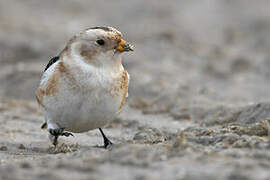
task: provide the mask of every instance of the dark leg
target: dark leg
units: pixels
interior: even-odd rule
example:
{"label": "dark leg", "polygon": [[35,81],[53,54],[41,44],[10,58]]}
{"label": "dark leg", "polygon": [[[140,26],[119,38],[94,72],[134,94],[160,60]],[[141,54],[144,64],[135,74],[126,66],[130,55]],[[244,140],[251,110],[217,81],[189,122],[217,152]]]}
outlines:
{"label": "dark leg", "polygon": [[70,136],[74,136],[72,133],[68,132],[64,132],[64,128],[60,128],[56,129],[49,129],[49,132],[53,137],[54,135],[53,144],[55,147],[58,143],[58,141],[57,141],[59,136],[66,136],[66,137]]}
{"label": "dark leg", "polygon": [[113,143],[106,137],[101,128],[99,128],[100,131],[103,137],[104,141],[104,148],[106,148],[111,145],[113,145]]}

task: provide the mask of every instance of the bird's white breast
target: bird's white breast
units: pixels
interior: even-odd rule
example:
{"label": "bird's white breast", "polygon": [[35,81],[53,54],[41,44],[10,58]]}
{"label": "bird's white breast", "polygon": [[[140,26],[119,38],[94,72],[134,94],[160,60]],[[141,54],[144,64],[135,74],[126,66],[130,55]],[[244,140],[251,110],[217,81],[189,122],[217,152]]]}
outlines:
{"label": "bird's white breast", "polygon": [[[83,64],[82,66],[78,66],[69,70],[69,74],[73,78],[74,82],[66,74],[62,74],[60,79],[58,82],[58,92],[52,96],[46,96],[44,99],[45,111],[45,115],[48,125],[51,123],[64,128],[69,131],[76,132],[83,132],[104,126],[107,123],[114,119],[119,109],[119,106],[121,102],[121,96],[112,94],[112,89],[114,81],[119,75],[118,73],[114,73],[103,69]],[[40,84],[46,83],[46,81],[53,73],[56,69],[57,65],[56,62],[44,75]]]}

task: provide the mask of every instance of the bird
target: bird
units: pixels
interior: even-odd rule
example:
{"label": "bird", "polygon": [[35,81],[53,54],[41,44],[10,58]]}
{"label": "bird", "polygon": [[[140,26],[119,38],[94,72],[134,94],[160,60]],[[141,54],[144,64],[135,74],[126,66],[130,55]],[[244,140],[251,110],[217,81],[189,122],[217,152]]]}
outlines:
{"label": "bird", "polygon": [[124,68],[122,62],[122,56],[123,52],[133,51],[133,46],[125,41],[121,32],[112,27],[97,26],[97,27],[88,28],[78,33],[70,39],[63,50],[55,57],[50,60],[45,69],[41,78],[40,83],[36,91],[36,99],[42,111],[45,121],[40,128],[47,129],[50,141],[56,148],[59,136],[64,136],[68,137],[74,135],[71,133],[81,133],[96,129],[100,130],[104,143],[104,149],[114,144],[107,138],[102,129],[107,124],[114,120],[121,111],[128,95],[129,78],[129,74]]}

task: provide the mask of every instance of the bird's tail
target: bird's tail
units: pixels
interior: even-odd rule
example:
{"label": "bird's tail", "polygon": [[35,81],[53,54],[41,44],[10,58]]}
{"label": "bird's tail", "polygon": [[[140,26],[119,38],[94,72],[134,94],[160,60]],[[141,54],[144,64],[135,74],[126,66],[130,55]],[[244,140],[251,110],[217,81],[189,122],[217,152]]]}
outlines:
{"label": "bird's tail", "polygon": [[41,127],[41,129],[43,129],[47,128],[47,122],[44,122]]}

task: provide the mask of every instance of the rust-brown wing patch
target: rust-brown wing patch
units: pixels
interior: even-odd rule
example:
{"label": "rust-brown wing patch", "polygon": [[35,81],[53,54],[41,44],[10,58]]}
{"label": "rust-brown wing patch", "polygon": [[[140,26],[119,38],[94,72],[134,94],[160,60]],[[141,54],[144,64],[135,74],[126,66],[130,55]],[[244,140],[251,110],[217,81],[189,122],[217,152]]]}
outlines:
{"label": "rust-brown wing patch", "polygon": [[125,100],[128,90],[129,79],[129,75],[128,75],[127,71],[124,70],[121,77],[121,81],[120,79],[121,83],[120,88],[122,91],[123,92],[121,102],[119,107],[119,111],[121,111],[121,109],[122,109],[125,102]]}
{"label": "rust-brown wing patch", "polygon": [[47,83],[45,90],[45,94],[48,95],[52,95],[56,94],[58,90],[57,85],[57,84],[59,81],[60,75],[60,73],[57,67]]}
{"label": "rust-brown wing patch", "polygon": [[36,94],[36,99],[37,101],[40,106],[44,107],[43,101],[43,97],[45,93],[44,90],[43,90],[40,88],[38,88]]}
{"label": "rust-brown wing patch", "polygon": [[58,91],[57,84],[59,83],[60,73],[59,68],[55,68],[55,70],[45,86],[46,87],[39,87],[37,90],[36,95],[36,99],[39,105],[43,107],[44,107],[43,101],[43,97],[46,95],[55,95]]}

